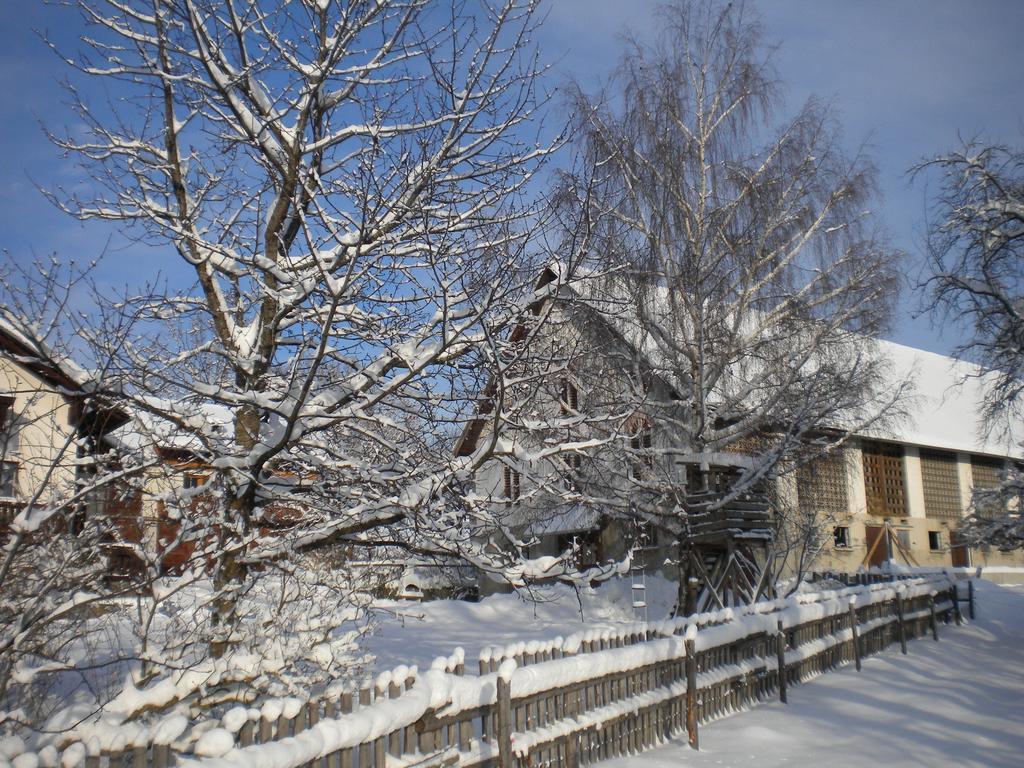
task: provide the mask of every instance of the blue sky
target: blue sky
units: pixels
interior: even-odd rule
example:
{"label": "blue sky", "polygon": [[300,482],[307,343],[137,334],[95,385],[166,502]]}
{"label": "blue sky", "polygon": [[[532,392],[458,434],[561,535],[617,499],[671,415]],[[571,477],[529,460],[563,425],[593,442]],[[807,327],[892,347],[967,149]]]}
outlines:
{"label": "blue sky", "polygon": [[[757,0],[752,3],[762,16],[770,39],[780,44],[777,63],[790,105],[797,105],[813,93],[830,100],[841,115],[846,141],[852,151],[865,143],[878,168],[883,195],[878,213],[897,246],[912,254],[907,282],[915,282],[926,212],[926,184],[910,184],[905,171],[918,160],[957,145],[958,135],[1017,144],[1024,144],[1024,50],[1019,35],[1024,26],[1024,1],[1007,0]],[[73,125],[74,117],[63,104],[58,81],[64,74],[61,64],[34,32],[45,29],[62,42],[72,44],[82,31],[77,14],[32,0],[0,0],[5,22],[0,37],[0,157],[5,158],[0,178],[0,247],[22,259],[55,254],[86,262],[107,251],[96,278],[113,285],[142,282],[168,266],[165,254],[122,239],[99,223],[79,223],[54,210],[34,186],[72,185],[81,180],[78,170],[48,143],[38,121],[59,129]],[[557,61],[551,86],[570,74],[593,84],[612,66],[620,49],[620,34],[630,27],[642,38],[652,31],[654,0],[550,0],[548,18],[540,40],[545,59]],[[921,301],[909,291],[903,301],[894,340],[947,353],[958,341],[957,328],[934,329],[927,318],[912,318]]]}

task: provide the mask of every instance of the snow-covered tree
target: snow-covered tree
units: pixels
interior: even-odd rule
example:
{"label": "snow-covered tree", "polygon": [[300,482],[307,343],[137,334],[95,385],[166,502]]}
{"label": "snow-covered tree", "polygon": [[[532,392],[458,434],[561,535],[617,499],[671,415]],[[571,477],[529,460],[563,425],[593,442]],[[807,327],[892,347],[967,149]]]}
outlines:
{"label": "snow-covered tree", "polygon": [[[966,325],[967,336],[954,352],[977,364],[984,395],[982,429],[998,434],[1009,434],[1008,425],[1024,417],[1024,151],[1006,146],[968,143],[961,149],[917,165],[914,173],[940,172],[940,184],[933,198],[934,220],[926,243],[932,271],[925,284],[937,320],[953,318]],[[991,544],[1007,550],[1024,547],[1024,523],[1019,516],[1022,482],[1020,469],[1013,467],[1008,469],[1001,489],[978,491],[975,496],[975,510],[961,532],[972,545]]]}
{"label": "snow-covered tree", "polygon": [[572,203],[587,210],[592,263],[609,275],[581,293],[584,302],[611,320],[615,333],[609,347],[634,356],[624,361],[631,383],[605,412],[619,415],[605,425],[617,435],[622,456],[596,475],[609,487],[594,498],[618,498],[619,513],[647,520],[675,536],[683,552],[704,521],[753,492],[769,493],[776,475],[839,446],[853,430],[863,429],[890,413],[903,388],[881,392],[885,362],[873,352],[873,338],[886,329],[893,305],[900,254],[889,247],[870,210],[874,188],[872,168],[864,156],[844,153],[836,119],[822,102],[811,99],[792,117],[779,119],[777,81],[759,23],[745,3],[676,3],[661,8],[656,42],[631,41],[618,69],[601,93],[573,89],[579,141],[588,162],[575,180],[579,192]]}
{"label": "snow-covered tree", "polygon": [[81,272],[49,262],[39,268],[22,266],[0,261],[0,542],[0,707],[4,712],[2,729],[14,724],[37,725],[85,689],[109,691],[108,657],[101,651],[84,664],[83,657],[102,599],[120,590],[107,584],[107,560],[117,535],[117,521],[108,514],[96,514],[103,500],[120,507],[132,489],[122,481],[138,468],[119,464],[109,446],[108,435],[125,421],[123,415],[106,404],[93,388],[94,374],[79,367],[69,358],[64,319],[74,311],[73,292],[85,279]]}
{"label": "snow-covered tree", "polygon": [[[194,686],[229,699],[233,685],[260,685],[306,663],[319,675],[338,674],[330,615],[320,598],[294,598],[320,582],[294,563],[312,550],[332,546],[334,555],[375,546],[463,559],[502,578],[523,579],[516,540],[494,545],[506,532],[487,507],[462,492],[494,445],[457,457],[450,448],[479,391],[529,351],[509,336],[538,297],[533,237],[544,225],[544,206],[530,203],[531,182],[553,145],[538,116],[535,0],[448,4],[421,0],[307,0],[280,4],[246,0],[75,1],[89,30],[81,51],[59,51],[77,74],[70,89],[81,124],[73,134],[52,139],[87,170],[91,182],[50,193],[56,204],[80,219],[114,222],[158,263],[162,274],[120,296],[97,299],[99,318],[79,329],[90,358],[105,361],[102,392],[133,419],[119,434],[119,449],[153,470],[138,480],[161,509],[163,550],[178,553],[179,582],[166,586],[166,561],[136,546],[152,595],[143,629],[161,624],[159,607],[189,595],[191,619],[174,631],[175,652],[159,641],[144,657],[139,685],[166,674],[179,681],[172,698],[191,694],[181,668],[197,667]],[[345,572],[336,569],[327,594],[334,600],[357,591]],[[287,605],[319,612],[298,618]],[[295,587],[272,587],[287,576]]]}

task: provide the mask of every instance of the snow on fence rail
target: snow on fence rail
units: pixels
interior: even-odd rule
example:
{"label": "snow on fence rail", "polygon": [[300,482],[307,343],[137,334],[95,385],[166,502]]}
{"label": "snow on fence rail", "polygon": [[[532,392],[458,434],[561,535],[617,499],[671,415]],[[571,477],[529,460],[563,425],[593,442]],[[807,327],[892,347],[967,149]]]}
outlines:
{"label": "snow on fence rail", "polygon": [[467,675],[462,650],[438,659],[427,672],[400,666],[357,692],[335,692],[306,702],[298,699],[269,702],[259,709],[235,707],[217,723],[205,723],[198,737],[183,738],[184,722],[142,745],[105,747],[95,739],[36,756],[39,765],[86,766],[90,768],[190,766],[212,768],[315,766],[319,768],[391,768],[421,766],[471,766],[576,768],[607,758],[641,751],[684,731],[697,747],[699,725],[777,694],[785,702],[788,686],[846,663],[854,663],[899,641],[905,653],[907,640],[931,633],[937,641],[937,621],[961,620],[955,584],[943,577],[889,576],[893,580],[722,610],[664,622],[625,625],[618,631],[584,632],[550,642],[485,648],[479,658],[479,673]]}

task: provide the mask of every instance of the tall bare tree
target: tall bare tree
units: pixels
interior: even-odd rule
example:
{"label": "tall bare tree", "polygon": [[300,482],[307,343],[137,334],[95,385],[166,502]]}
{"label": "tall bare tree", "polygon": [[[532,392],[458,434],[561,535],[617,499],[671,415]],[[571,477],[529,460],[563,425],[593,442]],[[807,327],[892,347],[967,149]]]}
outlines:
{"label": "tall bare tree", "polygon": [[[1006,146],[968,142],[961,149],[924,162],[914,169],[915,175],[936,171],[942,175],[932,201],[934,218],[926,244],[932,272],[923,286],[928,292],[934,317],[940,321],[954,319],[967,324],[967,335],[955,353],[979,365],[974,375],[980,379],[984,394],[982,430],[1011,438],[1024,413],[1024,151]],[[1017,510],[1024,495],[1024,485],[1019,468],[1008,468],[1001,488],[977,492],[974,505],[981,514],[973,514],[961,532],[970,544],[993,544],[1004,549],[1024,548],[1024,525]],[[1016,508],[1007,512],[1007,503],[1013,500]]]}
{"label": "tall bare tree", "polygon": [[[461,490],[494,446],[484,442],[471,455],[454,456],[450,447],[485,378],[498,376],[526,349],[509,341],[509,330],[536,300],[533,236],[545,223],[527,188],[553,146],[539,117],[536,0],[446,4],[424,0],[307,0],[282,4],[245,0],[75,1],[88,28],[81,51],[60,53],[80,76],[70,90],[83,130],[52,139],[86,168],[92,183],[50,193],[55,202],[78,219],[112,221],[163,260],[164,276],[118,297],[97,298],[99,318],[78,329],[92,360],[105,360],[102,393],[134,419],[119,435],[118,449],[160,467],[138,481],[162,511],[164,550],[182,554],[176,586],[166,586],[166,561],[136,546],[153,598],[140,630],[159,624],[161,603],[195,600],[177,637],[173,654],[159,641],[143,657],[138,686],[169,675],[177,681],[171,700],[201,688],[228,699],[239,684],[263,685],[291,665],[312,664],[317,675],[339,674],[332,648],[342,615],[297,618],[281,606],[316,606],[322,598],[298,599],[309,579],[292,562],[304,552],[331,544],[339,552],[384,546],[422,554],[460,557],[501,578],[522,579],[519,544],[491,546],[506,528]],[[332,599],[354,589],[344,572],[334,572]],[[197,598],[191,591],[210,572],[213,592]],[[266,586],[291,575],[292,591]]]}
{"label": "tall bare tree", "polygon": [[[591,259],[611,276],[580,292],[583,301],[611,319],[632,375],[631,408],[617,402],[619,443],[625,458],[599,475],[619,489],[620,509],[670,531],[684,551],[703,523],[753,491],[771,487],[778,474],[839,446],[854,431],[878,422],[902,392],[879,390],[887,363],[874,353],[873,338],[886,330],[891,316],[900,254],[888,245],[871,212],[874,174],[865,156],[845,154],[836,120],[824,104],[813,98],[788,119],[778,117],[779,92],[771,52],[755,15],[744,3],[672,3],[659,10],[659,37],[650,44],[633,39],[615,74],[599,94],[573,88],[579,142],[588,163],[575,180],[592,234]],[[730,478],[709,496],[717,467]]]}

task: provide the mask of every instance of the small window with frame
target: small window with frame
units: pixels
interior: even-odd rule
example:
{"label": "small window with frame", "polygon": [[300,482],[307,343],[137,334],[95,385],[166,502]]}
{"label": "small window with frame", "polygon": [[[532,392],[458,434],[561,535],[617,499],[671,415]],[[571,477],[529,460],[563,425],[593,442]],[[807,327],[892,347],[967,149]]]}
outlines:
{"label": "small window with frame", "polygon": [[834,547],[838,549],[850,549],[851,545],[850,528],[847,526],[836,526],[833,530],[833,537]]}
{"label": "small window with frame", "polygon": [[579,482],[582,469],[582,456],[574,452],[564,454],[563,457],[566,469],[564,474],[565,482],[568,488],[573,491],[578,491],[580,488]]}
{"label": "small window with frame", "polygon": [[644,415],[637,414],[632,417],[627,425],[630,439],[630,447],[633,458],[631,473],[633,479],[639,480],[643,479],[644,469],[653,468],[652,442],[652,428],[648,419]]}
{"label": "small window with frame", "polygon": [[897,541],[900,547],[904,550],[909,552],[912,547],[911,531],[907,529],[900,529],[895,531]]}
{"label": "small window with frame", "polygon": [[20,434],[21,420],[14,410],[14,397],[0,395],[0,457],[17,454],[20,448]]}
{"label": "small window with frame", "polygon": [[18,492],[17,479],[19,466],[17,462],[7,461],[2,461],[0,464],[0,497],[12,498],[17,496]]}
{"label": "small window with frame", "polygon": [[658,549],[658,530],[654,524],[649,521],[643,520],[636,520],[634,528],[634,533],[635,549],[643,551]]}
{"label": "small window with frame", "polygon": [[942,540],[941,531],[934,530],[928,532],[929,549],[932,551],[940,551],[942,548]]}

